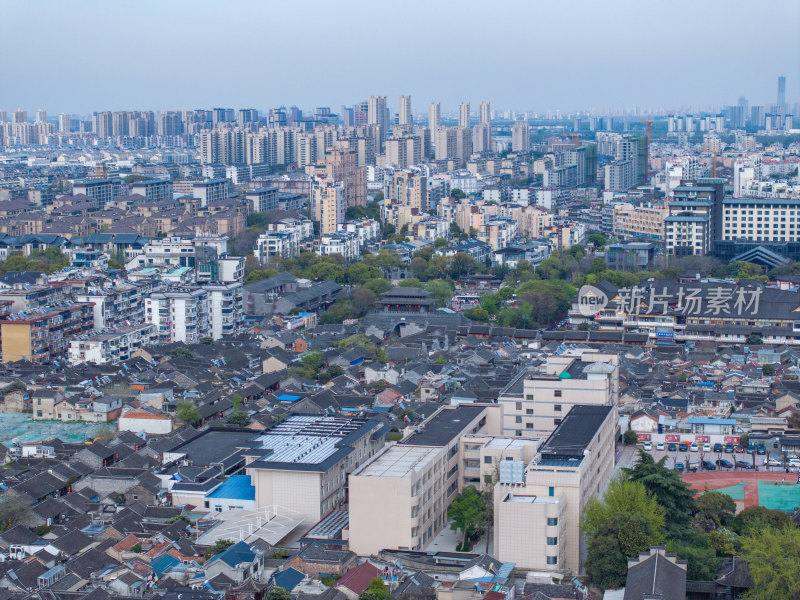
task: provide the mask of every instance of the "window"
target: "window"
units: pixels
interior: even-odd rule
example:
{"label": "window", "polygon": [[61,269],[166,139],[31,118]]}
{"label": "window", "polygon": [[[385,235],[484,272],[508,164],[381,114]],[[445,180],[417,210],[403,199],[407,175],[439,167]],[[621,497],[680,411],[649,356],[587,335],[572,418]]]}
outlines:
{"label": "window", "polygon": [[555,488],[552,486],[551,485],[548,489],[548,494],[550,497],[554,497],[555,493]]}
{"label": "window", "polygon": [[547,518],[547,525],[550,526],[557,526],[558,524],[558,518]]}
{"label": "window", "polygon": [[516,416],[515,419],[515,423],[522,423],[522,417],[520,416]]}
{"label": "window", "polygon": [[527,429],[533,429],[533,423],[527,423],[526,426]]}
{"label": "window", "polygon": [[547,556],[547,564],[550,565],[557,565],[557,557],[555,556]]}
{"label": "window", "polygon": [[554,425],[557,426],[561,423],[562,419],[558,418],[555,418],[557,419],[554,419]]}
{"label": "window", "polygon": [[554,397],[561,397],[562,395],[562,390],[554,390]]}
{"label": "window", "polygon": [[550,546],[554,546],[558,544],[558,538],[556,537],[547,537],[547,545]]}
{"label": "window", "polygon": [[490,456],[485,456],[484,459],[484,463],[487,464],[492,464],[492,457]]}
{"label": "window", "polygon": [[522,410],[522,403],[520,402],[516,402],[515,405],[515,409],[518,410]]}
{"label": "window", "polygon": [[526,414],[529,415],[533,415],[534,412],[533,409],[526,409]]}
{"label": "window", "polygon": [[526,400],[533,400],[533,394],[526,394]]}
{"label": "window", "polygon": [[562,410],[562,405],[558,404],[554,405],[554,411],[557,412],[561,412]]}

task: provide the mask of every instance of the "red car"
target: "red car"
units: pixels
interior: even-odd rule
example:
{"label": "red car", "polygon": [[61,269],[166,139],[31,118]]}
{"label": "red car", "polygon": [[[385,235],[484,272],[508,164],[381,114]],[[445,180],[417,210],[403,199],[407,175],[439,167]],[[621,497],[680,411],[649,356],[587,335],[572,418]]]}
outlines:
{"label": "red car", "polygon": [[742,445],[737,445],[735,448],[735,452],[738,453],[744,453],[744,447],[740,446]]}

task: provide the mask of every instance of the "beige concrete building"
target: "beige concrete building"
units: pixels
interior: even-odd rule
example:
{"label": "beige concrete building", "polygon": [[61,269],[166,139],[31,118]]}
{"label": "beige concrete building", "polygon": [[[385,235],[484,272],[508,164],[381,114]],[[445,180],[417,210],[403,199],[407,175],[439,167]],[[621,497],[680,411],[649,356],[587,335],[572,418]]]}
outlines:
{"label": "beige concrete building", "polygon": [[494,542],[495,556],[501,561],[515,563],[516,568],[543,571],[556,571],[576,575],[582,571],[580,519],[587,502],[594,496],[603,492],[613,473],[615,444],[614,437],[617,415],[616,406],[595,406],[579,405],[571,408],[561,423],[541,447],[538,453],[525,470],[523,480],[500,482],[494,488]]}
{"label": "beige concrete building", "polygon": [[664,220],[669,214],[668,206],[645,204],[636,205],[628,203],[622,203],[614,206],[613,223],[613,233],[622,237],[634,237],[639,238],[644,237],[649,240],[658,241],[664,241]]}
{"label": "beige concrete building", "polygon": [[294,415],[277,424],[254,439],[245,451],[246,470],[255,488],[256,510],[268,509],[280,514],[284,513],[308,525],[313,525],[330,511],[343,507],[346,501],[345,489],[348,475],[367,461],[383,446],[384,437],[374,435],[383,429],[378,421],[362,419],[313,415]]}
{"label": "beige concrete building", "polygon": [[372,555],[385,548],[423,550],[447,523],[447,509],[455,495],[465,487],[459,448],[463,435],[483,433],[498,427],[497,407],[482,405],[444,406],[399,443],[385,449],[367,464],[352,473],[349,478],[349,548],[360,555]]}
{"label": "beige concrete building", "polygon": [[427,176],[421,174],[412,170],[407,171],[398,171],[394,173],[391,180],[385,185],[385,199],[394,203],[417,209],[420,213],[427,212],[428,202],[428,193]]}
{"label": "beige concrete building", "polygon": [[460,452],[464,486],[473,486],[481,490],[490,489],[500,480],[500,465],[502,461],[519,461],[527,464],[534,458],[538,445],[537,441],[523,438],[473,434],[462,436],[460,444]]}
{"label": "beige concrete building", "polygon": [[346,204],[344,187],[342,183],[334,183],[332,179],[327,179],[323,181],[317,180],[312,189],[312,207],[314,218],[320,225],[320,234],[333,234],[339,229],[339,225],[345,223]]}
{"label": "beige concrete building", "polygon": [[553,214],[543,207],[534,205],[520,206],[512,208],[509,215],[516,220],[518,234],[531,240],[537,240],[543,238],[553,225]]}
{"label": "beige concrete building", "polygon": [[549,356],[543,368],[523,371],[514,378],[499,395],[498,404],[502,406],[502,433],[507,436],[540,439],[549,435],[561,422],[572,406],[580,404],[609,406],[617,404],[619,399],[619,357],[615,354],[587,351],[560,356]]}

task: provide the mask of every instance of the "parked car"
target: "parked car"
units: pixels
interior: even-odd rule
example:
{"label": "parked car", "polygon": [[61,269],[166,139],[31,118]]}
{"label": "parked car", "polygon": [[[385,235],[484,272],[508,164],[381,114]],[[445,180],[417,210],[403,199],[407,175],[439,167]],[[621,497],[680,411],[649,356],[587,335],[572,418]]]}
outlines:
{"label": "parked car", "polygon": [[709,443],[705,443],[703,446],[703,452],[711,452],[711,446]]}
{"label": "parked car", "polygon": [[730,461],[726,459],[717,459],[716,464],[721,468],[726,468],[730,469],[734,467],[734,464]]}
{"label": "parked car", "polygon": [[734,453],[734,449],[733,444],[726,444],[725,447],[724,452],[727,453]]}
{"label": "parked car", "polygon": [[765,446],[760,444],[761,445],[758,445],[756,450],[758,455],[764,455],[766,454],[766,450]]}
{"label": "parked car", "polygon": [[738,454],[744,453],[745,449],[740,445],[737,445],[735,448],[735,452]]}
{"label": "parked car", "polygon": [[690,472],[696,472],[699,470],[700,466],[700,462],[698,461],[690,461],[687,470]]}
{"label": "parked car", "polygon": [[689,449],[690,449],[690,452],[697,452],[699,448],[699,447],[696,443],[692,443]]}
{"label": "parked car", "polygon": [[714,463],[708,460],[703,460],[702,463],[703,468],[710,471],[716,470],[716,467]]}
{"label": "parked car", "polygon": [[742,460],[737,460],[736,463],[736,467],[742,469],[754,469],[754,465],[746,461]]}
{"label": "parked car", "polygon": [[683,471],[684,468],[684,464],[681,462],[676,462],[674,466],[675,470]]}
{"label": "parked car", "polygon": [[713,451],[716,453],[722,453],[723,451],[723,444],[719,443],[715,443],[713,447]]}
{"label": "parked car", "polygon": [[769,466],[781,467],[783,466],[783,462],[780,458],[769,457],[764,460],[764,465]]}
{"label": "parked car", "polygon": [[684,443],[686,442],[681,442],[679,446],[679,451],[682,452],[686,452],[688,449],[688,444]]}
{"label": "parked car", "polygon": [[673,443],[669,443],[668,446],[668,451],[672,452],[676,452],[678,448],[677,444]]}
{"label": "parked car", "polygon": [[644,450],[647,451],[651,451],[652,447],[651,443],[649,442],[644,442],[643,447]]}
{"label": "parked car", "polygon": [[665,447],[664,443],[662,442],[658,442],[656,446],[656,449],[660,451],[663,451]]}

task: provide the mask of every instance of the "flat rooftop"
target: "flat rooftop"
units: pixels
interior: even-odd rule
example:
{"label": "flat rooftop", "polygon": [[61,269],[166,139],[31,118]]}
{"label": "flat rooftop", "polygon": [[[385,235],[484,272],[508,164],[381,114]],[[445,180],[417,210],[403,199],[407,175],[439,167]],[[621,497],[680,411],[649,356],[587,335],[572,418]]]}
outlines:
{"label": "flat rooftop", "polygon": [[612,406],[574,405],[555,430],[541,447],[540,452],[542,459],[577,458],[582,458],[584,452],[613,408]]}
{"label": "flat rooftop", "polygon": [[254,432],[247,432],[227,430],[209,430],[173,450],[172,453],[184,453],[194,466],[201,466],[206,467],[216,462],[220,462],[235,453],[238,449],[246,447],[248,443],[254,436]]}
{"label": "flat rooftop", "polygon": [[313,415],[294,415],[277,424],[262,434],[252,439],[246,454],[257,458],[249,466],[253,468],[292,470],[325,470],[352,451],[352,444],[362,437],[368,434],[380,424],[376,421],[366,419]]}
{"label": "flat rooftop", "polygon": [[438,458],[438,454],[431,447],[395,445],[389,448],[353,474],[359,476],[405,478],[418,471],[423,471]]}
{"label": "flat rooftop", "polygon": [[400,442],[401,445],[432,446],[446,446],[455,438],[459,436],[467,425],[475,419],[484,411],[486,407],[461,404],[454,408],[446,407],[434,414],[430,419],[423,423],[421,428],[406,439]]}
{"label": "flat rooftop", "polygon": [[520,450],[528,446],[537,444],[537,441],[528,439],[526,440],[515,438],[493,438],[484,446],[488,449],[511,450]]}
{"label": "flat rooftop", "polygon": [[538,503],[558,503],[560,498],[556,497],[543,496],[529,495],[518,495],[510,494],[502,501],[513,503],[531,503],[529,504]]}

